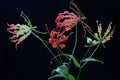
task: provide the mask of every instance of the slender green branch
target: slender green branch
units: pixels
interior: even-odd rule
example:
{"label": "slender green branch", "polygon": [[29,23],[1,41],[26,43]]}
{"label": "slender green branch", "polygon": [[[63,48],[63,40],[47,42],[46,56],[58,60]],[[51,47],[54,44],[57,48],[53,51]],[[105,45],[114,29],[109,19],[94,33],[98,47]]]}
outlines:
{"label": "slender green branch", "polygon": [[[77,40],[78,34],[77,30],[77,26],[76,24],[75,35],[75,41],[72,53],[71,55],[75,55],[74,54],[77,44]],[[69,61],[68,67],[68,71],[69,70],[71,62],[71,58]]]}
{"label": "slender green branch", "polygon": [[76,25],[76,29],[75,32],[76,30],[75,35],[75,43],[73,49],[72,54],[73,56],[77,45],[77,38],[78,36],[77,27]]}
{"label": "slender green branch", "polygon": [[37,29],[32,29],[33,31],[38,33],[41,34],[47,34],[49,32],[42,32],[35,30]]}
{"label": "slender green branch", "polygon": [[78,75],[76,80],[79,80],[81,73],[81,66],[79,69]]}
{"label": "slender green branch", "polygon": [[86,27],[87,32],[88,31],[90,35],[96,39],[98,39],[90,32],[92,31],[89,31]]}
{"label": "slender green branch", "polygon": [[[63,62],[61,56],[59,56],[59,57],[61,64],[61,66]],[[58,55],[60,55],[60,53],[58,47],[57,48]]]}
{"label": "slender green branch", "polygon": [[32,29],[32,24],[30,20],[27,16],[23,11],[22,9],[20,16],[24,19],[24,21],[28,23],[28,24]]}
{"label": "slender green branch", "polygon": [[[32,32],[33,35],[40,40],[43,44],[48,50],[52,55],[54,57],[56,56],[54,54],[46,44],[39,36]],[[55,59],[59,62],[57,63],[61,64],[59,60],[56,58]]]}
{"label": "slender green branch", "polygon": [[[88,61],[87,61],[79,68],[78,77],[77,75],[77,80],[79,80],[80,75],[81,73],[81,69],[86,65]],[[89,58],[91,58],[97,50],[100,45],[100,42],[92,53]],[[89,51],[91,47],[89,47],[86,52],[82,59],[81,60],[85,58]],[[81,66],[81,62],[80,60],[80,64]]]}
{"label": "slender green branch", "polygon": [[[91,48],[92,47],[89,47],[80,61],[80,66],[81,64],[81,60],[82,60],[86,57],[88,53]],[[78,75],[76,80],[79,80],[81,72],[81,66],[79,69]],[[91,44],[90,43],[90,45],[91,45]]]}
{"label": "slender green branch", "polygon": [[[91,58],[97,50],[99,47],[101,43],[100,42],[92,53],[89,58]],[[81,67],[81,69],[86,65],[88,61],[86,61]]]}
{"label": "slender green branch", "polygon": [[[79,68],[78,77],[77,75],[77,80],[79,80],[80,75],[81,73],[81,69],[86,65],[88,61],[87,61]],[[97,50],[100,45],[100,42],[92,53],[89,58],[91,58]],[[89,47],[86,52],[82,59],[81,60],[85,58],[89,51],[91,47]],[[80,60],[80,64],[81,66],[81,62]]]}
{"label": "slender green branch", "polygon": [[102,45],[105,49],[107,47],[102,43]]}
{"label": "slender green branch", "polygon": [[[88,48],[83,57],[81,60],[85,58],[86,57],[88,53],[91,48],[92,47],[88,47]],[[90,45],[91,45],[91,44],[90,43]]]}

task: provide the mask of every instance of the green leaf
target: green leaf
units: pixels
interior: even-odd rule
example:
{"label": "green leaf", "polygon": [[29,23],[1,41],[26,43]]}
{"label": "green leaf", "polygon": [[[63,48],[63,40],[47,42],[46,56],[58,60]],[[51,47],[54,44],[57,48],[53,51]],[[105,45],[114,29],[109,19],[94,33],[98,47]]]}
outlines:
{"label": "green leaf", "polygon": [[70,57],[73,61],[74,65],[79,68],[80,66],[79,62],[77,60],[73,55],[67,54],[60,54],[56,56],[51,59],[52,60],[60,56],[66,56]]}
{"label": "green leaf", "polygon": [[67,74],[66,77],[68,80],[75,80],[75,77],[73,75],[69,74]]}
{"label": "green leaf", "polygon": [[53,78],[61,78],[59,77],[64,78],[68,80],[75,80],[75,77],[73,75],[69,74],[57,74],[55,75],[54,75],[48,78],[48,80],[52,79]]}
{"label": "green leaf", "polygon": [[54,68],[51,72],[51,74],[52,76],[55,72],[59,74],[68,74],[68,69],[66,65],[68,63],[63,63],[63,65],[59,66],[55,69]]}
{"label": "green leaf", "polygon": [[68,55],[70,54],[66,55],[68,56],[72,59],[75,66],[79,68],[80,66],[80,65],[76,58],[72,55]]}
{"label": "green leaf", "polygon": [[56,72],[54,68],[51,72],[51,76],[52,75]]}
{"label": "green leaf", "polygon": [[101,62],[99,63],[104,64],[104,62],[100,60],[93,58],[86,58],[80,61],[83,62],[87,62],[85,61],[89,62],[87,61],[94,62]]}
{"label": "green leaf", "polygon": [[[72,75],[68,73],[68,69],[66,65],[68,63],[63,63],[63,65],[59,66],[55,69],[52,70],[51,75],[53,75],[53,76],[49,77],[48,80],[49,80],[56,77],[56,78],[59,77],[65,78],[67,80],[75,80],[75,77]],[[56,72],[57,74],[54,75],[53,74]]]}
{"label": "green leaf", "polygon": [[56,75],[49,77],[48,80],[52,80],[50,79],[57,77],[61,77],[66,78],[64,74],[56,74]]}
{"label": "green leaf", "polygon": [[56,68],[55,71],[60,74],[64,74],[65,72],[65,68],[62,66],[60,66]]}

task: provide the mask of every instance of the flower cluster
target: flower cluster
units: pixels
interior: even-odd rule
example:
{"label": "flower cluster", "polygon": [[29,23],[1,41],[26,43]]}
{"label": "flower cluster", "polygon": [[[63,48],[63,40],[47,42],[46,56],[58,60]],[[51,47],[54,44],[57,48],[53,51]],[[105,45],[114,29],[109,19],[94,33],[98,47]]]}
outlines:
{"label": "flower cluster", "polygon": [[58,32],[60,31],[56,31],[53,29],[50,34],[49,43],[53,45],[52,46],[53,48],[57,48],[58,47],[62,49],[66,47],[66,45],[62,43],[68,40],[68,36],[67,36],[63,33]]}
{"label": "flower cluster", "polygon": [[[49,80],[53,79],[51,78],[60,77],[65,78],[65,80],[79,80],[81,71],[82,71],[81,69],[86,65],[88,61],[93,62],[99,62],[103,64],[103,61],[93,58],[93,56],[99,47],[101,43],[104,47],[104,43],[105,43],[110,40],[113,36],[114,31],[114,27],[112,30],[112,21],[108,26],[104,34],[102,31],[102,24],[100,23],[98,24],[97,22],[97,31],[96,33],[92,33],[92,31],[90,27],[83,21],[86,17],[84,15],[79,9],[76,4],[71,1],[70,4],[75,8],[70,7],[70,9],[74,12],[66,11],[59,13],[55,20],[56,26],[50,31],[49,32],[47,25],[46,28],[48,32],[41,32],[35,29],[38,28],[35,26],[34,28],[31,22],[25,13],[22,11],[20,16],[22,17],[27,24],[28,25],[20,24],[7,24],[8,26],[7,31],[12,34],[13,34],[13,36],[9,38],[11,42],[15,43],[15,47],[17,48],[17,46],[31,34],[43,43],[43,44],[48,50],[52,55],[54,57],[50,60],[52,63],[52,60],[56,59],[56,60],[59,64],[57,68],[54,68],[51,72],[51,76],[47,79]],[[79,22],[82,26],[84,31],[84,37],[86,37],[86,32],[87,32],[94,38],[96,39],[92,40],[92,38],[88,37],[87,38],[87,43],[90,44],[85,46],[88,47],[89,47],[85,52],[82,58],[78,60],[76,59],[80,57],[78,56],[77,58],[74,56],[75,52],[77,53],[76,49],[78,49],[77,46],[78,37],[78,33],[77,26]],[[70,36],[73,32],[72,31],[73,28],[77,28],[75,30],[75,38],[72,51],[67,52],[67,54],[62,51],[66,46],[65,42],[67,42]],[[79,68],[78,74],[76,78],[73,74],[72,75],[70,68],[71,64],[71,60],[75,67]],[[41,38],[40,35],[36,35],[39,34],[47,34],[49,35],[49,39],[48,37],[47,41]],[[59,54],[54,53],[47,45],[47,43],[52,45],[53,48],[57,48],[57,53]],[[95,49],[93,50],[90,49],[94,46],[97,45]],[[66,57],[65,58],[64,60],[62,56]],[[70,60],[66,60],[66,58],[68,59]]]}
{"label": "flower cluster", "polygon": [[80,17],[79,17],[73,13],[68,11],[66,11],[62,13],[59,13],[55,21],[56,23],[56,28],[52,30],[51,29],[50,36],[49,40],[48,40],[51,45],[52,43],[52,47],[55,48],[57,48],[58,47],[62,49],[66,47],[66,45],[62,43],[67,41],[69,36],[65,35],[65,32],[67,32],[71,30],[72,28],[76,27],[77,23],[80,21]]}
{"label": "flower cluster", "polygon": [[9,38],[11,42],[12,42],[16,43],[15,47],[17,48],[18,44],[19,44],[29,36],[32,30],[31,29],[29,26],[22,24],[23,25],[19,24],[14,25],[16,24],[6,24],[10,27],[6,29],[8,30],[7,31],[13,34],[13,36]]}
{"label": "flower cluster", "polygon": [[96,39],[94,40],[90,39],[92,38],[87,37],[87,43],[89,43],[93,46],[94,46],[100,43],[104,44],[104,43],[108,41],[113,37],[114,29],[114,28],[111,30],[112,25],[111,27],[112,23],[113,22],[109,23],[108,28],[107,27],[106,31],[102,37],[102,24],[100,23],[97,25],[98,29],[98,31],[96,33],[92,34],[91,35]]}
{"label": "flower cluster", "polygon": [[79,21],[80,23],[81,17],[76,15],[76,14],[73,13],[68,11],[64,11],[63,13],[59,13],[55,21],[57,25],[57,29],[59,26],[59,28],[63,28],[65,31],[69,31],[70,30],[76,26]]}

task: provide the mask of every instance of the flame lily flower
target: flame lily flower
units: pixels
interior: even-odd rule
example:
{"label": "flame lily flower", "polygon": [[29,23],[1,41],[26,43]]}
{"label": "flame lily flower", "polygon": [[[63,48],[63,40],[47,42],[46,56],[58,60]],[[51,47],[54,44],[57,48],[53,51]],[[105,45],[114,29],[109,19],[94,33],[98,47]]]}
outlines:
{"label": "flame lily flower", "polygon": [[33,26],[30,20],[27,16],[22,10],[20,16],[24,19],[27,24],[28,25],[21,24],[23,25],[19,24],[14,25],[16,24],[8,24],[7,22],[8,27],[7,30],[8,32],[13,34],[13,36],[9,38],[11,42],[14,42],[15,44],[16,50],[17,48],[17,46],[24,40],[32,33],[33,33],[33,31],[40,34],[48,34],[45,32],[41,32],[36,30],[37,26]]}
{"label": "flame lily flower", "polygon": [[55,31],[54,28],[50,33],[50,37],[48,41],[51,45],[52,44],[53,49],[54,48],[57,48],[58,47],[62,49],[66,47],[66,45],[62,43],[68,40],[68,36],[64,35],[64,33],[60,33],[59,31]]}
{"label": "flame lily flower", "polygon": [[93,34],[91,32],[91,35],[96,39],[94,40],[90,39],[92,38],[87,37],[87,43],[91,44],[92,46],[96,45],[100,43],[102,43],[104,47],[104,43],[108,42],[107,41],[111,40],[112,36],[113,38],[114,28],[111,30],[112,25],[111,27],[112,22],[110,22],[108,26],[108,27],[102,37],[102,24],[100,22],[98,25],[98,31],[97,32]]}
{"label": "flame lily flower", "polygon": [[82,18],[73,13],[68,11],[64,11],[63,13],[59,13],[55,21],[58,29],[58,27],[61,28],[62,28],[66,31],[68,31],[75,27],[80,20]]}
{"label": "flame lily flower", "polygon": [[17,46],[31,34],[32,30],[29,26],[22,24],[23,25],[19,24],[14,25],[16,24],[6,24],[10,27],[6,29],[8,30],[7,31],[13,34],[13,36],[9,38],[11,42],[14,42],[15,43],[15,47],[17,50]]}

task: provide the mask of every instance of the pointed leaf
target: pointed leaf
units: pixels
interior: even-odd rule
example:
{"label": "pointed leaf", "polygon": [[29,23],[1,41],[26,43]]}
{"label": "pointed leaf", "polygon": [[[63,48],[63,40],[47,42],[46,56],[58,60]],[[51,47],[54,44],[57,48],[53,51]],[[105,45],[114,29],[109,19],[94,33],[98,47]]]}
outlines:
{"label": "pointed leaf", "polygon": [[72,55],[68,55],[70,54],[66,55],[68,56],[72,59],[75,66],[79,68],[80,66],[80,65],[76,58]]}
{"label": "pointed leaf", "polygon": [[75,80],[75,77],[73,75],[69,74],[67,74],[66,77],[68,80]]}
{"label": "pointed leaf", "polygon": [[55,78],[60,77],[66,78],[64,74],[56,74],[56,75],[49,77],[48,80],[52,80],[50,79],[57,77]]}
{"label": "pointed leaf", "polygon": [[51,75],[53,75],[56,71],[54,68],[51,72]]}
{"label": "pointed leaf", "polygon": [[60,54],[56,56],[51,59],[52,60],[60,56],[66,56],[70,57],[73,61],[74,65],[79,68],[80,66],[79,62],[77,60],[73,55],[67,54]]}
{"label": "pointed leaf", "polygon": [[68,74],[68,67],[65,65],[68,63],[63,63],[63,65],[59,66],[55,69],[52,70],[51,74],[52,76],[55,72],[59,74]]}
{"label": "pointed leaf", "polygon": [[75,80],[75,77],[73,75],[69,74],[56,74],[56,75],[49,77],[48,80],[51,80],[53,78],[61,78],[59,77],[64,78],[68,80]]}
{"label": "pointed leaf", "polygon": [[88,61],[93,62],[100,62],[101,64],[105,63],[103,61],[93,58],[86,58],[82,60],[80,61],[82,62],[84,62]]}

